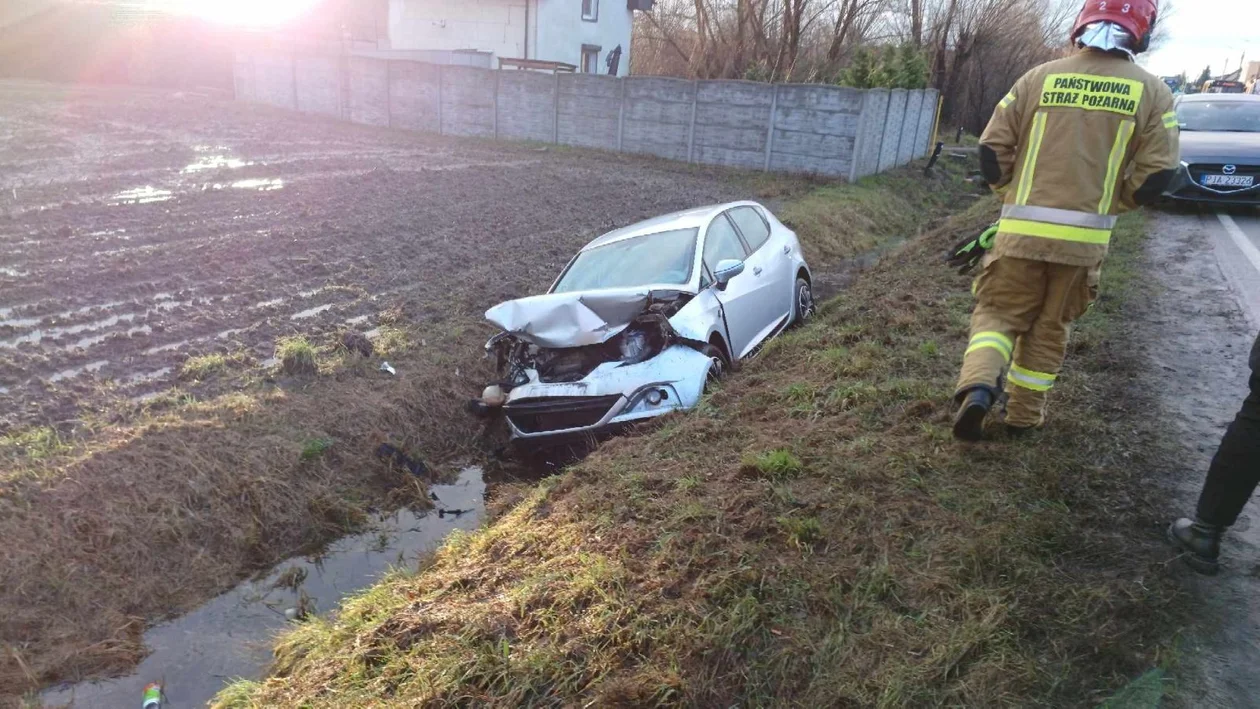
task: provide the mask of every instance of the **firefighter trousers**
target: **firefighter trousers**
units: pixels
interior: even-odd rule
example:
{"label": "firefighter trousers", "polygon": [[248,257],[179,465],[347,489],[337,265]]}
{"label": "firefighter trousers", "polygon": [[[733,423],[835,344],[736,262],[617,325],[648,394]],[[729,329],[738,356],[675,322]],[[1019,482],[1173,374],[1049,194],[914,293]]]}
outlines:
{"label": "firefighter trousers", "polygon": [[1055,385],[1063,363],[1073,322],[1087,311],[1097,297],[1098,269],[1010,257],[988,258],[975,284],[976,305],[971,322],[971,338],[964,360],[958,388],[959,394],[978,385],[998,389],[1005,374],[1007,425],[1023,428],[1041,426],[1044,422],[1047,395]]}

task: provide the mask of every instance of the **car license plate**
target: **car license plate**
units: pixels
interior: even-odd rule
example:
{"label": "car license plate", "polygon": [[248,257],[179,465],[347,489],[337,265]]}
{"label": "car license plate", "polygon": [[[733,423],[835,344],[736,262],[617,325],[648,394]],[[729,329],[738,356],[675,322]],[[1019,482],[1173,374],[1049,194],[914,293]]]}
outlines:
{"label": "car license plate", "polygon": [[1203,185],[1208,186],[1231,187],[1251,187],[1254,183],[1254,176],[1246,175],[1207,174],[1203,176]]}

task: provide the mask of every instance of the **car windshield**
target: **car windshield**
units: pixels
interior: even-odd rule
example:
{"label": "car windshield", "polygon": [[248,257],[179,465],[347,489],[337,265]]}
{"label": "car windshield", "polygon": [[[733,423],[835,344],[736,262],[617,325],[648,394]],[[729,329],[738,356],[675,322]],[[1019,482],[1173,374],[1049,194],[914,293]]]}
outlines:
{"label": "car windshield", "polygon": [[1177,110],[1178,117],[1182,130],[1189,131],[1250,132],[1260,132],[1260,101],[1188,101],[1182,103]]}
{"label": "car windshield", "polygon": [[697,229],[685,229],[668,231],[628,238],[582,252],[576,257],[557,283],[552,292],[561,293],[616,288],[629,288],[653,285],[683,285],[689,282],[695,258]]}

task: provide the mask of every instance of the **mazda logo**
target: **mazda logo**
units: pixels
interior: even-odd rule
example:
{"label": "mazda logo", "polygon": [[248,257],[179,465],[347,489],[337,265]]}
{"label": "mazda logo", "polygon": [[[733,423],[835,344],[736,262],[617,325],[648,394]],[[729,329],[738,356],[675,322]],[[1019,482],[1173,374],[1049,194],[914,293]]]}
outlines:
{"label": "mazda logo", "polygon": [[1225,165],[1223,168],[1223,173],[1226,175],[1234,175],[1236,172],[1236,165]]}

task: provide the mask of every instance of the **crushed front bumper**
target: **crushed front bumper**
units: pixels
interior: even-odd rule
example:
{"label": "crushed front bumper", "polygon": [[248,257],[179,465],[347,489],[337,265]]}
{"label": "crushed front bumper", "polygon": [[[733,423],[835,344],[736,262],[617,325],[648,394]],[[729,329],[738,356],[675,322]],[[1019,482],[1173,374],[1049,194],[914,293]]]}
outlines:
{"label": "crushed front bumper", "polygon": [[536,442],[593,435],[638,421],[694,407],[702,395],[711,364],[708,356],[683,345],[672,345],[647,362],[628,365],[612,362],[602,364],[580,381],[569,383],[546,383],[537,381],[537,372],[530,372],[530,382],[513,388],[502,411],[513,440]]}

